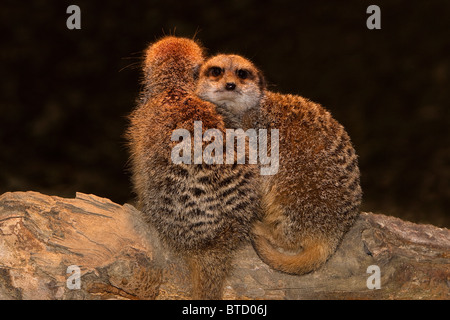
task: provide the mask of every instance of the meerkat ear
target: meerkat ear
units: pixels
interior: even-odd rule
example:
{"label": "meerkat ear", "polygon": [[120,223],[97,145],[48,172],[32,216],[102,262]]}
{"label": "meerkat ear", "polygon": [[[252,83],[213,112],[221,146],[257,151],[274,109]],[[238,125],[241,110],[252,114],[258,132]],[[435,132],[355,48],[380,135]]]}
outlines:
{"label": "meerkat ear", "polygon": [[198,80],[198,76],[200,75],[200,65],[198,65],[194,67],[194,80]]}
{"label": "meerkat ear", "polygon": [[258,75],[259,84],[262,89],[266,89],[267,84],[264,76],[261,71],[258,71],[257,77]]}
{"label": "meerkat ear", "polygon": [[197,65],[194,67],[193,74],[194,80],[198,80],[199,78],[199,76],[201,65]]}

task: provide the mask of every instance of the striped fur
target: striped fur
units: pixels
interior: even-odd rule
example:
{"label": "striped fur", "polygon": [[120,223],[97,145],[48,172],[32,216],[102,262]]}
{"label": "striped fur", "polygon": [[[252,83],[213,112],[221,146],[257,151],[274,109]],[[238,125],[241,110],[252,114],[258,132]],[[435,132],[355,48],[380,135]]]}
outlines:
{"label": "striped fur", "polygon": [[193,145],[194,121],[202,121],[202,131],[214,128],[224,133],[225,129],[222,117],[217,113],[213,104],[201,100],[193,94],[195,83],[194,77],[203,61],[203,54],[201,49],[194,41],[182,38],[166,37],[148,48],[144,68],[144,87],[140,103],[130,116],[130,125],[127,135],[130,145],[134,189],[138,198],[138,205],[149,223],[153,225],[166,245],[185,259],[190,269],[193,283],[193,299],[221,299],[224,280],[230,269],[234,250],[248,239],[249,232],[260,203],[253,178],[256,168],[236,165],[178,164],[172,163],[171,150],[178,142],[171,141],[172,132],[176,129],[185,129],[190,131]]}

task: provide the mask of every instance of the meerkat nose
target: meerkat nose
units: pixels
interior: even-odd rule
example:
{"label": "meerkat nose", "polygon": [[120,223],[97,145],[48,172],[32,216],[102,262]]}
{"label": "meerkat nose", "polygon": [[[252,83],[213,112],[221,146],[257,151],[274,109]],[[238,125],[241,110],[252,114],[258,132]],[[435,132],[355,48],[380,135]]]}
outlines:
{"label": "meerkat nose", "polygon": [[226,83],[226,87],[225,85],[226,90],[231,91],[235,89],[236,85],[235,83]]}

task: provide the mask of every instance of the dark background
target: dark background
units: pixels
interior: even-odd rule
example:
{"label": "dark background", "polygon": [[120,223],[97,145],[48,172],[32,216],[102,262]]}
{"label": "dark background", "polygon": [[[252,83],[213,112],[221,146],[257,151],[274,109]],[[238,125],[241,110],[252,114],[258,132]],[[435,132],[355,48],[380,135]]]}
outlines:
{"label": "dark background", "polygon": [[[166,33],[190,37],[197,33],[197,37],[212,54],[220,52],[243,54],[251,59],[264,71],[272,90],[302,95],[322,104],[346,127],[360,156],[364,197],[364,210],[390,214],[414,221],[450,227],[450,138],[449,134],[450,70],[450,1],[285,1],[267,2],[260,0],[198,1],[125,1],[121,2],[79,1],[54,1],[2,1],[0,8],[1,39],[0,44],[0,191],[32,190],[72,198],[77,191],[107,197],[118,203],[133,201],[127,166],[128,155],[123,134],[127,124],[126,117],[134,106],[140,87],[140,58],[147,45]],[[66,9],[71,3],[81,7],[81,30],[67,30],[66,25]],[[366,25],[366,9],[372,3],[381,7],[381,30],[367,30]]]}

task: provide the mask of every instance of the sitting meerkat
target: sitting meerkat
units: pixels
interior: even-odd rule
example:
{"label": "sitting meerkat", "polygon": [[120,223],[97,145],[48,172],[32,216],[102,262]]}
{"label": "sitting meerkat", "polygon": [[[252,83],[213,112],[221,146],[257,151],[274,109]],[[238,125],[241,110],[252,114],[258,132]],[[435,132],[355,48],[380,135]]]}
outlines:
{"label": "sitting meerkat", "polygon": [[240,127],[246,130],[250,128],[275,128],[279,130],[279,170],[275,175],[260,176],[262,197],[262,218],[254,224],[252,238],[253,246],[262,260],[274,269],[291,274],[303,274],[315,270],[325,263],[334,252],[344,236],[358,216],[362,197],[357,156],[348,135],[342,126],[320,105],[302,97],[271,92],[266,90],[262,74],[249,60],[237,55],[218,55],[208,60],[201,68],[196,92],[199,97],[217,105],[217,109],[224,117],[226,126]]}
{"label": "sitting meerkat", "polygon": [[198,164],[174,163],[172,153],[177,142],[173,140],[173,134],[177,129],[186,130],[191,134],[189,142],[194,141],[195,121],[202,121],[202,133],[209,129],[215,129],[225,132],[225,126],[221,115],[217,112],[214,104],[199,99],[194,92],[199,68],[204,61],[202,48],[195,42],[189,39],[172,37],[165,37],[150,46],[146,51],[144,66],[143,88],[139,104],[130,116],[130,125],[127,132],[131,154],[131,164],[133,185],[138,198],[138,207],[143,213],[148,223],[154,226],[163,242],[186,261],[191,274],[194,299],[221,299],[225,279],[231,268],[231,263],[235,249],[246,241],[258,209],[259,203],[251,166],[208,164],[203,161]]}

